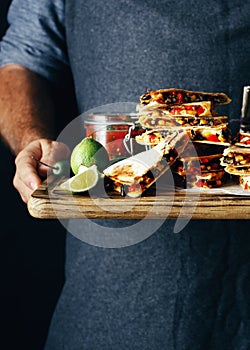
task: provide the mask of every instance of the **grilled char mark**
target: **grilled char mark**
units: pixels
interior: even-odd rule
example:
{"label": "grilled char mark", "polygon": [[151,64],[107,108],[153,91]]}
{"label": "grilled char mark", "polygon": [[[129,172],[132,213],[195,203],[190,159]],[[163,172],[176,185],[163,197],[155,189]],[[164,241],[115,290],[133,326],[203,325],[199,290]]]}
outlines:
{"label": "grilled char mark", "polygon": [[151,96],[149,92],[145,93],[145,94],[141,96],[141,100],[146,101],[151,99]]}

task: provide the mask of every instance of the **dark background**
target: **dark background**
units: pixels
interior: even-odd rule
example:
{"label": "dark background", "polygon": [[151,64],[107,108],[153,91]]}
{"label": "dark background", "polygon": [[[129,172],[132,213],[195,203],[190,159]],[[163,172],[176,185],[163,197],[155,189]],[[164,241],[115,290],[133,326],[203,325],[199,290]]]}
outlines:
{"label": "dark background", "polygon": [[[64,254],[65,232],[60,223],[55,220],[41,220],[32,218],[29,214],[17,191],[13,187],[12,183],[15,170],[14,157],[4,143],[0,139],[0,175],[1,205],[0,254],[0,349],[9,350],[15,349],[37,350],[42,349],[46,338],[50,320],[64,281]],[[10,0],[0,0],[0,38],[4,33],[7,27],[6,15]]]}

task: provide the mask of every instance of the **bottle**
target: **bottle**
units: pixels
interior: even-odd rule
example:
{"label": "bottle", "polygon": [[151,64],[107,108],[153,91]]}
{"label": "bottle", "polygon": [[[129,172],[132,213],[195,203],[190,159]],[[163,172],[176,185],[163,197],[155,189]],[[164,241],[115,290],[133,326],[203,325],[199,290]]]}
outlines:
{"label": "bottle", "polygon": [[250,86],[244,86],[243,93],[242,104],[240,122],[240,126],[239,131],[236,137],[236,145],[239,146],[249,147],[250,145]]}
{"label": "bottle", "polygon": [[244,86],[243,92],[243,96],[241,114],[240,129],[240,133],[249,133],[250,135],[250,86]]}

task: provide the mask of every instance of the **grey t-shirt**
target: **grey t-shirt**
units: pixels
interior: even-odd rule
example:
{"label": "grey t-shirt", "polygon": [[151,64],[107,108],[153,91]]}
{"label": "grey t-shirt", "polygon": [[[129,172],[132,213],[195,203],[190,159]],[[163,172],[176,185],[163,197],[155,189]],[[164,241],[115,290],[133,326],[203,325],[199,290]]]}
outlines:
{"label": "grey t-shirt", "polygon": [[[169,350],[200,349],[246,349],[250,346],[249,331],[249,267],[250,237],[246,229],[249,221],[190,221],[180,233],[173,233],[175,220],[166,220],[151,236],[137,244],[122,248],[103,248],[90,245],[69,234],[67,241],[66,281],[52,321],[46,348],[55,350],[102,349],[165,349]],[[74,81],[79,113],[104,104],[118,102],[137,102],[139,95],[149,88],[177,87],[198,90],[227,92],[233,102],[224,110],[232,119],[239,118],[243,86],[249,84],[250,78],[249,64],[250,56],[249,3],[238,1],[209,1],[202,3],[196,1],[114,0],[105,3],[91,0],[81,1],[21,1],[14,0],[9,17],[10,27],[1,45],[1,64],[18,63],[44,76],[56,84],[63,82],[64,75],[70,66]],[[117,232],[124,222],[106,222],[105,226],[117,226]],[[92,235],[90,221],[81,227]],[[100,222],[103,232],[106,227]]]}

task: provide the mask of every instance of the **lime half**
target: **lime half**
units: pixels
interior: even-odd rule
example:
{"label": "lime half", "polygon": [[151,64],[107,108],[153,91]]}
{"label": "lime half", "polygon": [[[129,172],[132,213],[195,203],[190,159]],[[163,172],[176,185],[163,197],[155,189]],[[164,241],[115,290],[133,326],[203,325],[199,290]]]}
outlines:
{"label": "lime half", "polygon": [[61,184],[60,187],[64,190],[66,190],[75,193],[83,192],[87,191],[96,186],[97,183],[99,179],[99,173],[96,165],[94,165],[90,167],[80,166],[78,173]]}

